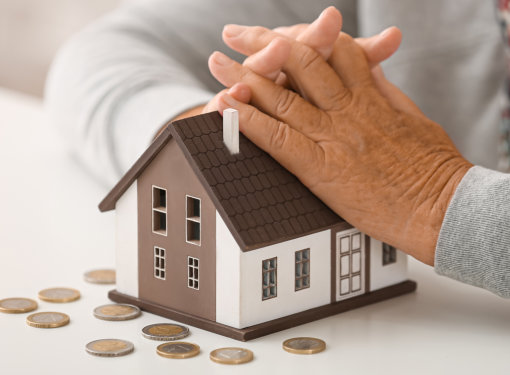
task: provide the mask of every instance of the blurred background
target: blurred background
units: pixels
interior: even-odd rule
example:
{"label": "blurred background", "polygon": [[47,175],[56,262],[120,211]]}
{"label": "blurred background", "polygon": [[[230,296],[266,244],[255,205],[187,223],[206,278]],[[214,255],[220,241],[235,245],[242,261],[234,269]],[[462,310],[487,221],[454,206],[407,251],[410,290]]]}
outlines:
{"label": "blurred background", "polygon": [[11,89],[42,98],[45,77],[54,55],[62,43],[87,24],[116,7],[122,0],[0,0],[0,87]]}

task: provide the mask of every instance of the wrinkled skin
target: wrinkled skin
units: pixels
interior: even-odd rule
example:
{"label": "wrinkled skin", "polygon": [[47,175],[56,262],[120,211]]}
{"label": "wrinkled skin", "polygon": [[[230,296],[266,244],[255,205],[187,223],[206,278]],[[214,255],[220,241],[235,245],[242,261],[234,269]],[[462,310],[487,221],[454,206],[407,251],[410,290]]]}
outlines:
{"label": "wrinkled skin", "polygon": [[365,233],[399,248],[427,264],[433,265],[435,246],[443,218],[450,200],[459,182],[472,165],[462,157],[440,125],[425,117],[411,100],[385,80],[381,72],[376,70],[375,76],[361,45],[344,33],[337,37],[327,63],[322,55],[305,43],[264,28],[230,25],[223,30],[229,46],[248,56],[257,54],[277,39],[289,45],[289,55],[282,67],[283,72],[299,93],[290,90],[217,52],[212,55],[209,62],[211,73],[227,88],[247,86],[251,95],[250,105],[238,100],[227,91],[221,93],[217,101],[218,111],[233,107],[239,111],[240,130],[251,140],[299,178],[307,187],[337,213]]}

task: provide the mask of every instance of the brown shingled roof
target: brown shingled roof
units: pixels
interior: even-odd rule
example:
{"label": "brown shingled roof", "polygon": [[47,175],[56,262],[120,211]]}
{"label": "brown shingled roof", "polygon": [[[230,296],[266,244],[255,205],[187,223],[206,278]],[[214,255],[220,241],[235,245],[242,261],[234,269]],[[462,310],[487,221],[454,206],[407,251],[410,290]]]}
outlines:
{"label": "brown shingled roof", "polygon": [[263,151],[241,134],[239,138],[240,146],[240,153],[232,156],[223,143],[222,126],[222,118],[216,111],[206,114],[177,121],[171,124],[153,143],[99,205],[102,212],[113,209],[116,202],[167,142],[173,136],[206,190],[243,252],[299,237],[326,229],[344,221],[309,191],[299,180]]}
{"label": "brown shingled roof", "polygon": [[293,175],[267,154],[241,134],[239,138],[240,146],[240,153],[232,156],[223,143],[222,126],[222,118],[217,111],[173,122],[172,133],[183,150],[186,157],[208,191],[212,192],[211,197],[222,217],[242,250],[249,250],[295,238],[325,229],[343,221],[309,190]]}

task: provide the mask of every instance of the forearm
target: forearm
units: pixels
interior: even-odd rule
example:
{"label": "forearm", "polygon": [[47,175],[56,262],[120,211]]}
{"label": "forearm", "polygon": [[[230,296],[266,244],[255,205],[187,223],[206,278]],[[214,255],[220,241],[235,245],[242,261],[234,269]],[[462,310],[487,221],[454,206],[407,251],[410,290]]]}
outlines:
{"label": "forearm", "polygon": [[443,222],[437,243],[435,257],[435,269],[438,273],[469,284],[483,288],[503,297],[510,298],[510,174],[501,173],[476,166],[470,169],[460,183],[450,203]]}

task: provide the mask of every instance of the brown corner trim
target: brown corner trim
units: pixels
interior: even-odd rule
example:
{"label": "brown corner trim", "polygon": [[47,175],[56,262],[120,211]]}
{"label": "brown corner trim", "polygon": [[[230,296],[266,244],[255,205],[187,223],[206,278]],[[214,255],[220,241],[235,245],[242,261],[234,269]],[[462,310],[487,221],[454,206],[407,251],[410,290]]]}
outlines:
{"label": "brown corner trim", "polygon": [[242,329],[238,329],[172,309],[120,293],[115,290],[109,291],[108,296],[112,301],[120,303],[128,303],[136,305],[144,310],[158,315],[216,333],[231,338],[241,341],[247,341],[273,333],[327,317],[356,308],[368,305],[415,291],[416,287],[416,282],[409,280],[397,284],[342,301],[318,307]]}

